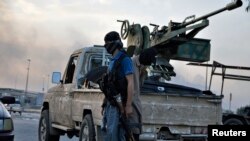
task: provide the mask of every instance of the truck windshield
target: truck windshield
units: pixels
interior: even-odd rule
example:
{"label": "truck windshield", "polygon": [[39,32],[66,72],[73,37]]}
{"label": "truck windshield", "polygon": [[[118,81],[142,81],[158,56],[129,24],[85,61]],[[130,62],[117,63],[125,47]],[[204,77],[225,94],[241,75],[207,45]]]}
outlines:
{"label": "truck windshield", "polygon": [[90,67],[89,65],[90,69],[90,70],[94,69],[98,67],[102,66],[102,58],[96,57],[92,56],[94,57],[91,57],[90,62]]}

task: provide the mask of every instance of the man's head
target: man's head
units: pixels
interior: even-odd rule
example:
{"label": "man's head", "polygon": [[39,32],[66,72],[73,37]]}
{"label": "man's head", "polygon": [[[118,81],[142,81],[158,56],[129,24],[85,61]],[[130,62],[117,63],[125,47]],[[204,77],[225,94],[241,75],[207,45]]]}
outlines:
{"label": "man's head", "polygon": [[108,53],[113,54],[116,49],[121,49],[123,48],[123,44],[119,35],[120,34],[115,31],[110,31],[112,32],[107,33],[104,38],[105,43],[104,47],[105,47]]}

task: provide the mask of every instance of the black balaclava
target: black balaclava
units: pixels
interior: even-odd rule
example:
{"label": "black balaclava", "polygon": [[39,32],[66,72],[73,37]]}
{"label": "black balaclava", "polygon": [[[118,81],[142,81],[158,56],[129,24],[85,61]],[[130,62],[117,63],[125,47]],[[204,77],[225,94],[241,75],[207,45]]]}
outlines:
{"label": "black balaclava", "polygon": [[113,54],[116,48],[117,49],[122,49],[123,47],[123,43],[121,41],[121,37],[120,39],[119,33],[116,32],[116,31],[112,31],[108,33],[107,33],[104,38],[105,43],[104,47],[106,48],[107,52],[113,55]]}

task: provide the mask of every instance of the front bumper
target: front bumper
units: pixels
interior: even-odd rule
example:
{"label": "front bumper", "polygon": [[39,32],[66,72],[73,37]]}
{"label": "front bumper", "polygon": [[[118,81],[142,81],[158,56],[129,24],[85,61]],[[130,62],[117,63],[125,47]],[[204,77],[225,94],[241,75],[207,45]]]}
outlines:
{"label": "front bumper", "polygon": [[0,141],[14,141],[14,134],[12,132],[6,133],[0,132]]}

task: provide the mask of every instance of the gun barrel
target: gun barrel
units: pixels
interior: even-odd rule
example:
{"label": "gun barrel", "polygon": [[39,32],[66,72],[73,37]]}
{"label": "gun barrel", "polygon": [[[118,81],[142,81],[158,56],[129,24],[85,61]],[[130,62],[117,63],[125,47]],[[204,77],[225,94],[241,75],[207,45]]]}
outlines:
{"label": "gun barrel", "polygon": [[201,20],[203,19],[207,19],[207,18],[222,12],[226,10],[230,10],[229,11],[242,6],[242,1],[240,0],[234,0],[234,1],[228,4],[224,7],[220,9],[217,10],[205,15],[192,20],[191,21],[180,24],[180,27],[186,26]]}

